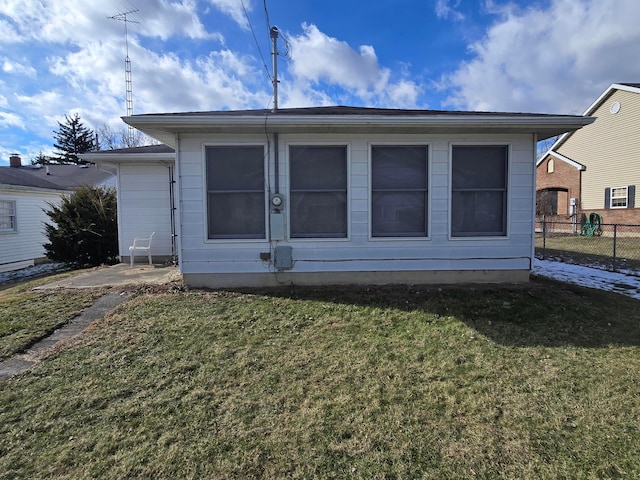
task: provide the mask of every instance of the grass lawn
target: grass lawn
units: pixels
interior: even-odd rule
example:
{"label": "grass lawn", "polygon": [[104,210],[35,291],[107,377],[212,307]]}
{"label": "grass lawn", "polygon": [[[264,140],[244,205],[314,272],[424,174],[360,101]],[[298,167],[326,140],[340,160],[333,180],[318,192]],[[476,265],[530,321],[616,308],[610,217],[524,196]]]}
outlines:
{"label": "grass lawn", "polygon": [[0,291],[0,357],[0,361],[31,345],[36,341],[51,332],[90,305],[101,294],[97,291],[79,290],[71,294],[67,291],[49,290],[35,291],[33,287],[76,273],[78,271],[26,282]]}
{"label": "grass lawn", "polygon": [[133,478],[210,479],[252,478],[465,479],[595,479],[640,478],[640,340],[639,301],[535,278],[527,287],[401,287],[271,290],[246,292],[158,291],[137,294],[62,350],[53,353],[34,369],[0,385],[0,470],[2,478],[109,479]]}

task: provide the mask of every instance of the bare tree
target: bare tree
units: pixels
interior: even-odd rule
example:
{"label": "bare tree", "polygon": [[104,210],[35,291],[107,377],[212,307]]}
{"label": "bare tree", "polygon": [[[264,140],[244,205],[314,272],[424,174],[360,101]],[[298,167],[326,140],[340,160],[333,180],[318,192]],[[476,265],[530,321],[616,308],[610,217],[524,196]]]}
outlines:
{"label": "bare tree", "polygon": [[133,135],[130,137],[128,129],[125,125],[118,129],[114,129],[105,123],[96,130],[98,150],[110,150],[135,147],[158,144],[159,142],[138,130],[134,130]]}

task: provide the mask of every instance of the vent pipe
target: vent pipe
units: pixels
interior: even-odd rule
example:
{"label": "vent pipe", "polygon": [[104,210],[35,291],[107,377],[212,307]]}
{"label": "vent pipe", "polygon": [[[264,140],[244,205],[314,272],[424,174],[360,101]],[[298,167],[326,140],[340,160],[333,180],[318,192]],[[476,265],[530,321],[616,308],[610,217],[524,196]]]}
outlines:
{"label": "vent pipe", "polygon": [[270,36],[272,40],[272,59],[273,77],[272,81],[273,87],[274,103],[272,111],[274,112],[278,110],[278,83],[277,60],[278,55],[277,46],[277,40],[279,35],[279,31],[277,27],[273,26],[270,30]]}

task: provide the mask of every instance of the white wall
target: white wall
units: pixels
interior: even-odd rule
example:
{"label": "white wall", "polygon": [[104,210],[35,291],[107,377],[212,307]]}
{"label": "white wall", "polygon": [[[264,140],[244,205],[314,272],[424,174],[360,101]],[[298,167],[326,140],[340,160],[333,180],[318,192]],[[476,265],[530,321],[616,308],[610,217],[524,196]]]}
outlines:
{"label": "white wall", "polygon": [[45,251],[43,244],[48,242],[44,232],[44,223],[50,222],[49,217],[44,213],[44,209],[49,209],[47,201],[58,205],[62,192],[11,190],[0,191],[0,200],[16,201],[16,212],[17,232],[0,232],[0,272],[13,270],[30,266],[34,264],[34,259],[45,257]]}
{"label": "white wall", "polygon": [[[274,245],[289,245],[293,247],[294,272],[398,271],[437,270],[529,270],[533,247],[532,222],[533,216],[535,144],[532,135],[450,135],[445,137],[432,135],[381,136],[363,135],[280,135],[280,192],[287,196],[287,142],[348,144],[350,166],[349,193],[349,238],[320,241],[292,240],[279,242],[259,241],[207,241],[203,149],[205,144],[266,143],[264,135],[251,136],[182,136],[179,155],[180,215],[182,239],[181,265],[183,274],[226,273],[262,273],[274,271],[273,266],[259,259],[259,253],[272,251]],[[429,239],[371,239],[369,232],[369,144],[382,142],[413,143],[430,145]],[[450,146],[452,142],[510,144],[509,224],[507,238],[449,239],[449,180]],[[270,184],[274,183],[273,151],[269,161]]]}
{"label": "white wall", "polygon": [[120,164],[118,168],[118,207],[119,253],[121,257],[129,257],[129,248],[135,237],[148,237],[151,233],[155,232],[151,250],[153,256],[169,257],[172,253],[171,238],[171,223],[170,186],[169,167],[164,164],[137,163],[139,164]]}

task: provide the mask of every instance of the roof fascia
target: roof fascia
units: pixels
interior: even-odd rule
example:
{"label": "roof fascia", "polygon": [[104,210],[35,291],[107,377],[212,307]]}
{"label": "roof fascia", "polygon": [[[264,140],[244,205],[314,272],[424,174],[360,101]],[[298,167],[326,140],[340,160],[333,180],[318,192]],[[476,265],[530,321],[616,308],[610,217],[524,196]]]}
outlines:
{"label": "roof fascia", "polygon": [[78,155],[81,158],[89,162],[99,164],[108,164],[131,163],[137,162],[150,163],[160,163],[173,164],[175,161],[175,153],[136,153],[113,153],[109,154],[91,153]]}
{"label": "roof fascia", "polygon": [[69,190],[62,188],[50,188],[27,186],[22,185],[4,184],[0,184],[0,192],[5,191],[14,191],[18,192],[20,191],[24,192],[45,193],[55,195],[65,194],[69,194],[71,192]]}
{"label": "roof fascia", "polygon": [[553,136],[550,132],[574,130],[594,122],[595,118],[561,115],[544,117],[524,115],[520,116],[482,115],[473,115],[394,116],[368,115],[255,115],[238,116],[186,115],[182,116],[142,115],[122,117],[126,123],[148,133],[152,132],[156,135],[185,133],[192,129],[224,129],[226,133],[232,132],[241,133],[243,128],[259,128],[265,130],[307,127],[333,128],[337,130],[353,128],[365,128],[376,130],[387,128],[408,128],[421,129],[425,131],[442,132],[448,129],[468,129],[472,134],[474,130],[484,133],[488,130],[498,133],[502,130],[512,133],[538,133],[541,139]]}

